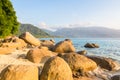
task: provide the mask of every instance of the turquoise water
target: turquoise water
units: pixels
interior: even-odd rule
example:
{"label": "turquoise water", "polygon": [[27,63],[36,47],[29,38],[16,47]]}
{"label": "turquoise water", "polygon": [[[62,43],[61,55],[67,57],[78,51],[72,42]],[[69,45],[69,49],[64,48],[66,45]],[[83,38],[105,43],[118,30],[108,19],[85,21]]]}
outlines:
{"label": "turquoise water", "polygon": [[[120,61],[120,39],[115,39],[105,38],[101,39],[91,38],[68,38],[71,39],[73,42],[73,44],[76,49],[76,51],[85,50],[87,50],[87,54],[92,55],[102,56],[112,58],[117,60]],[[86,48],[83,46],[87,43],[95,43],[99,44],[100,48],[93,48],[95,49]],[[41,38],[45,40],[54,39],[56,43],[60,41],[62,41],[66,38]]]}

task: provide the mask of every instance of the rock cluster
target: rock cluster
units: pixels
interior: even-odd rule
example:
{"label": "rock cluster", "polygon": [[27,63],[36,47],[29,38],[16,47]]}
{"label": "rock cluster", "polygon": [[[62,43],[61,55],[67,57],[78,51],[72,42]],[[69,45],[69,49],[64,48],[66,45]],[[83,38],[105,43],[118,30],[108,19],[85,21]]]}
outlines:
{"label": "rock cluster", "polygon": [[[111,78],[109,74],[110,71],[114,71],[119,69],[118,66],[119,64],[115,61],[112,59],[94,56],[90,56],[86,55],[87,51],[78,51],[76,52],[75,48],[70,39],[66,39],[63,41],[59,42],[55,44],[55,41],[53,40],[39,40],[33,36],[33,35],[28,32],[22,34],[18,37],[15,37],[15,36],[0,40],[0,54],[7,54],[12,52],[17,49],[20,50],[26,48],[30,50],[25,54],[25,60],[27,60],[29,62],[34,64],[34,66],[28,65],[8,65],[8,67],[3,70],[2,71],[0,74],[0,80],[111,80],[109,79],[115,80],[119,80],[119,76],[114,76]],[[96,44],[92,43],[87,43],[85,46],[85,47],[90,48],[96,48],[100,47]],[[39,66],[37,66],[41,63],[45,65],[41,67]],[[107,71],[108,73],[104,72]]]}
{"label": "rock cluster", "polygon": [[89,48],[99,48],[99,45],[94,43],[86,43],[84,46],[84,47]]}

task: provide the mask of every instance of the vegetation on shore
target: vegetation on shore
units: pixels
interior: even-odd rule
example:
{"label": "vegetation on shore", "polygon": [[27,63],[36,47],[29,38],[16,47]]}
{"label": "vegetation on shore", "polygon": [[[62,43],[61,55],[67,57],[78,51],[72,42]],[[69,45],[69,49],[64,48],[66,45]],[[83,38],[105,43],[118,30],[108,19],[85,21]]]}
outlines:
{"label": "vegetation on shore", "polygon": [[37,27],[31,24],[21,24],[20,27],[18,35],[20,35],[20,34],[25,32],[29,32],[36,37],[41,38],[42,37],[46,38],[44,37],[54,37],[50,35]]}
{"label": "vegetation on shore", "polygon": [[4,37],[15,34],[18,32],[19,26],[19,22],[17,21],[16,12],[14,10],[12,3],[11,4],[10,0],[0,0],[0,37]]}

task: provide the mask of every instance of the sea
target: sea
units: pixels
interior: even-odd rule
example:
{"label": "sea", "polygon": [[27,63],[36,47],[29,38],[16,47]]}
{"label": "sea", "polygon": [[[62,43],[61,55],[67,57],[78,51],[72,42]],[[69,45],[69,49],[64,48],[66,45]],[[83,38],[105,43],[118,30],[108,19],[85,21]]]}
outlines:
{"label": "sea", "polygon": [[[100,56],[104,57],[111,58],[120,62],[120,38],[42,38],[39,40],[47,40],[54,39],[56,43],[57,43],[66,39],[71,39],[75,48],[76,48],[76,51],[86,50],[88,55],[93,55]],[[87,43],[95,43],[99,45],[101,47],[99,48],[86,48],[83,46]]]}

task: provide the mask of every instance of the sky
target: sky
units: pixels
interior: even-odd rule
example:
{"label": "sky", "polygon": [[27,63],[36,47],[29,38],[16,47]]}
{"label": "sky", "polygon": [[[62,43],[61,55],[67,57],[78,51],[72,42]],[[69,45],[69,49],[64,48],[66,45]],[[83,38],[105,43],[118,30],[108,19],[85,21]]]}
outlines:
{"label": "sky", "polygon": [[17,18],[18,16],[18,21],[20,21],[22,23],[29,23],[37,26],[41,28],[45,28],[50,30],[54,30],[55,28],[64,27],[73,27],[77,26],[75,25],[84,27],[89,26],[99,26],[111,28],[116,29],[120,29],[120,0],[11,0],[11,1],[16,12]]}

